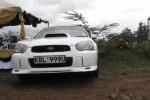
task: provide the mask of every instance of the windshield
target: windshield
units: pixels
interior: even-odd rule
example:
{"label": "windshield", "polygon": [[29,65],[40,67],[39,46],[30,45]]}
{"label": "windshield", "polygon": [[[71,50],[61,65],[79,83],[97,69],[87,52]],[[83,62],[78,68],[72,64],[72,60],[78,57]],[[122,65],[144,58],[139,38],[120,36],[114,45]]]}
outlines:
{"label": "windshield", "polygon": [[72,37],[87,37],[88,36],[84,29],[79,26],[62,26],[58,27],[51,27],[44,29],[38,33],[35,37],[36,38],[44,38],[46,34],[55,34],[66,33],[70,35]]}

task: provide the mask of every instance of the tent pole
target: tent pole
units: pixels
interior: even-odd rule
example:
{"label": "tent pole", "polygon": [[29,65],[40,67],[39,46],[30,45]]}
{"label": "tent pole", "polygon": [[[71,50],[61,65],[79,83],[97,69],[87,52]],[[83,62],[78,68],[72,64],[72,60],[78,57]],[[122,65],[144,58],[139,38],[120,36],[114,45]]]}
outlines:
{"label": "tent pole", "polygon": [[21,39],[24,40],[26,35],[24,25],[25,20],[24,20],[22,12],[20,13],[19,14],[19,19],[21,23]]}

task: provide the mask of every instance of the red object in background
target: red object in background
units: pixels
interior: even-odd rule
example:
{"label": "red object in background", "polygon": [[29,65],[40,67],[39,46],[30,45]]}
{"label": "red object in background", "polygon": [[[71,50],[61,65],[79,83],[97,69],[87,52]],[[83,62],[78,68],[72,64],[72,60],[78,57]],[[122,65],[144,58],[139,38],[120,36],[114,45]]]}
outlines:
{"label": "red object in background", "polygon": [[128,48],[129,46],[128,42],[121,38],[117,39],[116,40],[115,45],[119,48]]}

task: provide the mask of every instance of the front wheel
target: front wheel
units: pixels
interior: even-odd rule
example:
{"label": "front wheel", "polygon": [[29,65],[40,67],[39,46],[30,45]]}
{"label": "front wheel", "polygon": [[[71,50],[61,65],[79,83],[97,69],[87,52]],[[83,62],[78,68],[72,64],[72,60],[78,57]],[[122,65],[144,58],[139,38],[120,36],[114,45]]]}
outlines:
{"label": "front wheel", "polygon": [[28,81],[32,80],[33,76],[31,75],[27,75],[29,74],[25,75],[27,74],[19,74],[18,77],[20,81]]}
{"label": "front wheel", "polygon": [[90,72],[88,72],[88,76],[92,78],[97,77],[98,77],[99,71],[98,67],[97,70]]}

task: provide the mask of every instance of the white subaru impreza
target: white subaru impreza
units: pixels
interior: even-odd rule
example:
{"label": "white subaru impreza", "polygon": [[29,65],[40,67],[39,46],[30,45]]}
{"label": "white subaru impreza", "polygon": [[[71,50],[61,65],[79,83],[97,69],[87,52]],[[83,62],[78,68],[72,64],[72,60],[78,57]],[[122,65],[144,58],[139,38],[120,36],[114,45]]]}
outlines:
{"label": "white subaru impreza", "polygon": [[54,73],[77,73],[75,72],[87,73],[93,76],[93,77],[97,77],[98,75],[98,64],[97,66],[98,57],[97,52],[98,54],[97,46],[95,42],[91,39],[85,29],[81,26],[56,26],[54,27],[49,27],[42,30],[33,38],[35,39],[21,41],[16,44],[15,48],[15,52],[12,57],[12,62],[13,68],[12,72],[13,74],[17,74],[20,79],[24,79],[26,76],[35,74]]}

